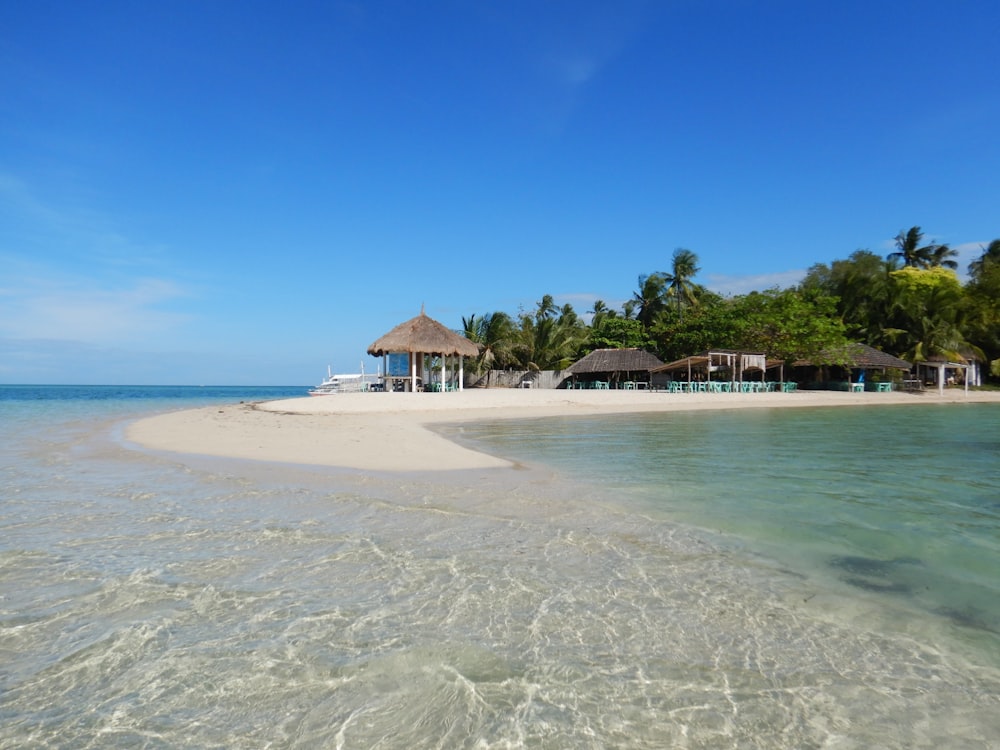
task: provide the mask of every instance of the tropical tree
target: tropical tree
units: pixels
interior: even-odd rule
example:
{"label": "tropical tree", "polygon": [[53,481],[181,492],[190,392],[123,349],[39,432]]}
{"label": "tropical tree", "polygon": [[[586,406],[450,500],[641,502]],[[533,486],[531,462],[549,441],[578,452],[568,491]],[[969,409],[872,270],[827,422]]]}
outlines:
{"label": "tropical tree", "polygon": [[813,265],[798,288],[804,293],[826,295],[836,298],[836,309],[846,328],[847,336],[882,349],[886,344],[885,330],[891,327],[892,296],[894,291],[889,274],[899,268],[899,261],[893,258],[885,259],[868,250],[857,250],[848,259],[834,261],[829,267],[824,264]]}
{"label": "tropical tree", "polygon": [[493,369],[503,369],[515,363],[514,353],[517,335],[517,330],[513,320],[506,312],[495,312],[478,317],[474,314],[468,318],[462,317],[464,336],[481,346],[480,354],[471,364],[470,369],[478,375]]}
{"label": "tropical tree", "polygon": [[981,256],[970,263],[968,267],[968,274],[974,280],[981,276],[989,264],[1000,265],[1000,239],[995,239],[986,247],[981,246],[982,252]]}
{"label": "tropical tree", "polygon": [[974,347],[963,336],[962,286],[953,270],[941,267],[922,269],[910,267],[891,272],[891,282],[895,289],[894,305],[898,323],[891,333],[898,339],[897,348],[903,351],[903,357],[915,362],[925,361],[935,356],[942,356],[952,359],[959,359],[964,351]]}
{"label": "tropical tree", "polygon": [[570,364],[586,337],[588,330],[579,320],[570,306],[569,310],[564,309],[559,319],[547,314],[537,314],[533,316],[523,312],[520,317],[520,324],[515,352],[521,366],[530,370],[563,369]]}
{"label": "tropical tree", "polygon": [[761,292],[753,292],[733,299],[733,319],[737,321],[736,348],[763,352],[769,357],[789,362],[801,359],[816,360],[824,350],[842,347],[847,343],[844,326],[836,310],[836,299],[828,295],[804,292],[798,289],[774,289]]}
{"label": "tropical tree", "polygon": [[1000,240],[995,240],[983,249],[981,257],[973,261],[969,267],[970,281],[964,286],[964,324],[967,339],[982,351],[986,360],[990,362],[990,372],[993,377],[1000,377]]}
{"label": "tropical tree", "polygon": [[638,320],[607,316],[601,319],[591,326],[584,348],[580,353],[585,354],[596,349],[615,348],[637,348],[651,350],[653,343],[645,327]]}
{"label": "tropical tree", "polygon": [[593,304],[592,309],[588,312],[592,315],[591,322],[591,327],[598,327],[604,319],[616,317],[617,313],[613,310],[607,307],[603,300],[597,299]]}
{"label": "tropical tree", "polygon": [[633,300],[636,309],[636,319],[648,328],[652,326],[657,317],[663,310],[665,306],[665,293],[667,282],[665,274],[653,273],[638,277],[639,290],[634,293]]}
{"label": "tropical tree", "polygon": [[682,318],[672,307],[659,318],[651,332],[657,355],[665,361],[673,361],[689,355],[717,348],[728,349],[735,348],[736,334],[738,325],[732,299],[725,299],[718,295],[707,292],[701,295],[698,306],[690,308]]}
{"label": "tropical tree", "polygon": [[677,248],[674,252],[672,258],[671,271],[663,276],[667,286],[667,297],[674,300],[679,316],[685,306],[692,306],[697,304],[696,287],[691,281],[700,270],[696,254],[686,248]]}
{"label": "tropical tree", "polygon": [[938,266],[953,269],[957,269],[957,264],[953,259],[958,253],[946,244],[933,243],[921,246],[924,236],[919,226],[915,226],[905,231],[901,230],[895,239],[896,251],[889,254],[888,258],[902,261],[904,266],[922,269]]}

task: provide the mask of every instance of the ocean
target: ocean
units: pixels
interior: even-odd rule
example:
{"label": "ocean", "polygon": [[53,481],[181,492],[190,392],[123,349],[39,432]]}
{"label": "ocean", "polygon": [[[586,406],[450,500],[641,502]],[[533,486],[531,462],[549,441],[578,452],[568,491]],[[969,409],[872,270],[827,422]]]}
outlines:
{"label": "ocean", "polygon": [[385,475],[211,458],[182,461],[126,443],[123,428],[132,419],[169,409],[304,395],[307,388],[0,387],[0,747],[100,748],[1000,748],[1000,462],[1000,404],[746,410],[483,422],[441,428],[450,437],[520,462],[517,470]]}

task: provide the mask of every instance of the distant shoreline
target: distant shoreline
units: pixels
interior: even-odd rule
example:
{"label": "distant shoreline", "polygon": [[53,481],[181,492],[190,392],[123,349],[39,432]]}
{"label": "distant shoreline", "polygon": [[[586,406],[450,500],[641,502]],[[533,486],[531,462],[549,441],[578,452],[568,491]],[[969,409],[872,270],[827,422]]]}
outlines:
{"label": "distant shoreline", "polygon": [[428,429],[429,425],[500,419],[522,419],[586,415],[767,408],[984,403],[1000,403],[1000,392],[958,391],[911,393],[851,393],[824,391],[750,394],[675,394],[634,391],[575,391],[557,390],[475,389],[457,393],[362,393],[300,398],[184,410],[141,419],[127,427],[125,438],[148,449],[175,453],[345,468],[360,471],[438,471],[511,467],[511,462],[457,444]]}

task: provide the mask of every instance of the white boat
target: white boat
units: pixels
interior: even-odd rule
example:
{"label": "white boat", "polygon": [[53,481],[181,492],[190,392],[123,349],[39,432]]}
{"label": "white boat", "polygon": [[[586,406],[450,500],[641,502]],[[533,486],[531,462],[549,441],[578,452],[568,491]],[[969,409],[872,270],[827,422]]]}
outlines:
{"label": "white boat", "polygon": [[320,384],[309,391],[309,396],[321,396],[341,393],[362,392],[374,390],[381,384],[381,376],[376,374],[355,373],[347,373],[333,374],[328,366],[328,374]]}

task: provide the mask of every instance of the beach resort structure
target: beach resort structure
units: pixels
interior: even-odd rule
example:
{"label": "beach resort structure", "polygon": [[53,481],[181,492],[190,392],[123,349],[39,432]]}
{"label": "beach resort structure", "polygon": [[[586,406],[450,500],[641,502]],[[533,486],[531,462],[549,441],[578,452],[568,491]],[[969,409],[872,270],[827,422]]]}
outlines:
{"label": "beach resort structure", "polygon": [[651,373],[663,364],[656,356],[644,350],[636,348],[624,348],[622,349],[598,349],[591,352],[568,368],[565,372],[569,377],[564,382],[567,389],[575,388],[620,389],[630,390],[651,387]]}
{"label": "beach resort structure", "polygon": [[[889,391],[897,384],[909,390],[920,389],[920,380],[908,377],[912,367],[911,363],[862,343],[851,343],[845,348],[825,350],[816,358],[817,362],[806,360],[795,361],[794,366],[803,382],[810,381],[828,389],[861,392],[866,390]],[[817,363],[840,360],[844,364],[830,365]],[[879,373],[875,378],[869,377],[870,372]]]}
{"label": "beach resort structure", "polygon": [[420,390],[446,391],[463,390],[464,370],[464,358],[478,356],[480,346],[426,315],[423,306],[419,315],[398,325],[371,344],[367,351],[369,355],[383,357],[383,373],[387,390],[404,390],[414,392]]}
{"label": "beach resort structure", "polygon": [[[655,368],[652,373],[666,373],[672,376],[667,389],[672,391],[729,392],[752,392],[786,390],[783,375],[783,361],[768,361],[764,353],[727,350],[711,350],[700,354],[682,358]],[[768,370],[777,370],[778,379],[767,380]]]}

